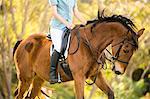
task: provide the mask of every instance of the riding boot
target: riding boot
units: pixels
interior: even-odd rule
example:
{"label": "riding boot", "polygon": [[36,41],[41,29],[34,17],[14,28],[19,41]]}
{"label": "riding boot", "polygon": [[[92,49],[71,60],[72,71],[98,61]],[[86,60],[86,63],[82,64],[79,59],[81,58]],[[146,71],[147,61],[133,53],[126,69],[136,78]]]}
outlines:
{"label": "riding boot", "polygon": [[59,56],[60,58],[60,53],[55,50],[54,51],[51,57],[50,71],[50,83],[53,84],[58,82],[58,78],[56,73],[56,69],[58,64]]}

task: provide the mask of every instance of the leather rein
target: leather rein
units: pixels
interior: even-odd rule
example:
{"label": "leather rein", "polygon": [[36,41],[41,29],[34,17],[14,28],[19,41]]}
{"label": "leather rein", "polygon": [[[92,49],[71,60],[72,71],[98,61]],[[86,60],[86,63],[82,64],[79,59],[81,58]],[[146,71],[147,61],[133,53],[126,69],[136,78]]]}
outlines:
{"label": "leather rein", "polygon": [[[127,65],[128,63],[128,62],[118,59],[120,56],[120,52],[122,48],[125,43],[129,43],[133,46],[136,46],[131,42],[124,42],[129,39],[128,38],[124,38],[122,41],[116,44],[112,45],[112,47],[116,47],[116,46],[120,45],[116,53],[114,54],[116,55],[112,55],[110,51],[107,49],[105,50],[111,55],[111,59],[110,59],[105,56],[105,59],[109,61],[113,64],[116,65],[114,64],[116,60],[117,61]],[[89,48],[91,51],[93,55],[93,59],[99,64],[101,64],[103,69],[106,69],[104,67],[104,63],[98,59],[103,56],[102,55],[102,54],[97,47],[96,50],[91,44],[91,43],[86,34],[85,32],[84,34],[85,38],[82,38],[84,42]],[[78,40],[78,46],[74,52],[68,54],[74,54],[78,51],[80,43],[80,38],[81,40],[79,29],[81,27],[78,27],[74,29],[77,29],[76,35]],[[94,78],[92,83],[85,82],[89,85],[91,85],[95,83],[98,73],[101,68],[99,68],[98,67],[97,72]],[[129,29],[127,32],[128,35],[129,31]]]}
{"label": "leather rein", "polygon": [[[116,53],[114,54],[116,55],[112,55],[110,51],[107,49],[105,50],[111,55],[111,59],[108,59],[105,55],[105,59],[106,59],[112,63],[114,64],[115,61],[117,61],[127,65],[129,62],[128,62],[118,59],[121,55],[120,56],[120,52],[124,44],[127,43],[131,44],[133,46],[135,46],[135,44],[133,44],[134,43],[128,41],[128,37],[126,36],[122,41],[116,44],[112,45],[112,47],[116,47],[116,46],[120,45]],[[99,52],[99,49],[94,49],[94,46],[93,48],[90,42],[90,40],[88,40],[88,39],[85,33],[84,32],[86,43],[85,41],[86,45],[88,45],[90,49],[94,56],[93,58],[95,59],[98,64],[100,64],[105,65],[101,63],[103,62],[99,61],[99,59],[102,55],[101,56],[101,52]],[[128,35],[129,31],[128,29],[127,33]],[[98,56],[96,56],[97,53]],[[127,54],[126,52],[125,54]],[[128,42],[125,42],[126,41]]]}

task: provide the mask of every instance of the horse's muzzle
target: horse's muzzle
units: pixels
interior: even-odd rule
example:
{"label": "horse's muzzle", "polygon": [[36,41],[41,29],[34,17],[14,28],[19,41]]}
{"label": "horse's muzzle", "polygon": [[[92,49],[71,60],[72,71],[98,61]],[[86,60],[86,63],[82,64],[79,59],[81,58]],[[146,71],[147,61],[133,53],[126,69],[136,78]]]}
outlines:
{"label": "horse's muzzle", "polygon": [[115,69],[115,66],[113,66],[112,71],[116,72],[115,73],[115,74],[119,75],[123,74],[121,72]]}

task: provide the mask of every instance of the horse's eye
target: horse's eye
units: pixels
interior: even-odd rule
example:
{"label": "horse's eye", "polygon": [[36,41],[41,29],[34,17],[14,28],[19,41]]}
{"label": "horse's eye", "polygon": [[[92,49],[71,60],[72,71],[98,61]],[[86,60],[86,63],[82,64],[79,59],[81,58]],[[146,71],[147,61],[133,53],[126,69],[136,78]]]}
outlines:
{"label": "horse's eye", "polygon": [[130,46],[127,45],[124,47],[128,48]]}
{"label": "horse's eye", "polygon": [[123,50],[124,53],[129,53],[129,50]]}

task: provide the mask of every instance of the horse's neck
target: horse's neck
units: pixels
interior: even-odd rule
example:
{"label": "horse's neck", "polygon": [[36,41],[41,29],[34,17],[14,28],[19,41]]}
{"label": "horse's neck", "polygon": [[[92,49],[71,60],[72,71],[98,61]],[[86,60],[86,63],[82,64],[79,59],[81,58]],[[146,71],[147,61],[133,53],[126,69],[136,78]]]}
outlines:
{"label": "horse's neck", "polygon": [[102,35],[100,36],[98,41],[96,42],[99,44],[96,44],[96,48],[97,48],[99,52],[102,52],[107,46],[111,44],[112,40],[111,36],[106,34],[104,35]]}
{"label": "horse's neck", "polygon": [[88,38],[92,38],[90,41],[90,42],[93,47],[93,48],[98,49],[100,49],[97,51],[101,52],[109,45],[116,42],[118,40],[123,38],[120,38],[124,36],[122,35],[126,35],[123,33],[127,32],[127,29],[121,24],[117,22],[112,22],[108,23],[102,23],[98,24],[95,28],[94,26],[93,33],[91,33],[90,28],[88,32],[84,32],[91,35],[86,35],[91,37],[86,37]]}
{"label": "horse's neck", "polygon": [[[88,43],[86,44],[91,43],[88,45],[93,47],[90,47],[94,49],[92,50],[96,50],[100,52],[102,52],[110,43],[111,45],[112,40],[112,36],[111,38],[112,32],[107,30],[106,30],[103,32],[99,32],[93,31],[93,34],[90,29],[85,29],[83,30],[82,28],[81,35],[83,39],[84,37],[84,40]],[[102,27],[101,29],[103,29]]]}

